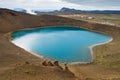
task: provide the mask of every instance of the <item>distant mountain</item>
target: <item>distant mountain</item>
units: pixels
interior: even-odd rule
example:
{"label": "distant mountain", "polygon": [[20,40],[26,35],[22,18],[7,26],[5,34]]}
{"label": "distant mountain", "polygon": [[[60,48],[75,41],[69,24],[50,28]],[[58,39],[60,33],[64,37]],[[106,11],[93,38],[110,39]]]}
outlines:
{"label": "distant mountain", "polygon": [[85,11],[83,12],[89,13],[102,14],[120,14],[120,10],[101,10],[103,11],[99,10],[95,10],[91,11]]}
{"label": "distant mountain", "polygon": [[120,14],[120,10],[89,10],[91,11],[85,10],[79,10],[72,8],[62,7],[64,8],[59,9],[61,10],[48,11],[34,10],[33,8],[33,10],[21,8],[16,8],[12,9],[12,10],[20,12],[27,13],[35,15],[38,14],[38,15],[41,14],[49,14],[53,15],[62,14],[67,14],[65,15],[72,14],[77,14],[84,13],[82,14],[87,13],[100,14]]}
{"label": "distant mountain", "polygon": [[27,13],[27,10],[26,10],[22,8],[15,8],[12,10],[20,12]]}
{"label": "distant mountain", "polygon": [[34,10],[33,9],[34,13],[39,14],[50,14],[54,15],[59,14],[74,14],[87,13],[100,14],[120,14],[120,10],[89,10],[91,11],[85,10],[79,10],[72,8],[62,7],[64,8],[62,8],[59,10],[57,10],[46,12],[38,10]]}
{"label": "distant mountain", "polygon": [[89,13],[102,14],[120,14],[120,11],[116,10],[93,10],[89,11],[85,10],[78,10],[64,7],[59,11],[61,12],[65,13],[63,12],[76,13]]}
{"label": "distant mountain", "polygon": [[60,12],[65,12],[78,13],[82,11],[80,10],[79,10],[68,8],[64,7],[60,9]]}
{"label": "distant mountain", "polygon": [[60,8],[60,12],[65,13],[63,12],[76,13],[89,13],[102,14],[120,14],[120,10],[93,10],[89,11],[85,10],[78,10],[64,7],[61,9]]}

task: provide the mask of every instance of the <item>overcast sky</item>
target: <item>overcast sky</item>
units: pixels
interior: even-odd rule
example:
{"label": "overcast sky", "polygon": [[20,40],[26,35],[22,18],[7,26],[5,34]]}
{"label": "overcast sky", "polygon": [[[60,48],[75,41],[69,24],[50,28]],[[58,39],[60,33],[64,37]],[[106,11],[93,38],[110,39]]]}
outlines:
{"label": "overcast sky", "polygon": [[0,0],[0,7],[3,8],[19,8],[32,9],[47,10],[54,10],[59,9],[63,7],[67,7],[72,8],[84,10],[120,10],[120,0]]}

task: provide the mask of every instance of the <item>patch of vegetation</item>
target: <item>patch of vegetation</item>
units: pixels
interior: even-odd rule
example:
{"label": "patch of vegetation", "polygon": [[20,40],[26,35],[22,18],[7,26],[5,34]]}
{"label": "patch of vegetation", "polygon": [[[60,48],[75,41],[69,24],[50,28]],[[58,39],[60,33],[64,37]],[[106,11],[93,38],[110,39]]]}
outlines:
{"label": "patch of vegetation", "polygon": [[[64,15],[61,15],[59,16],[66,17],[78,20],[83,20],[97,23],[108,24],[113,25],[120,26],[120,15],[118,14],[78,14],[79,16],[76,16],[72,15],[74,16],[70,15],[71,16],[67,15],[68,16]],[[94,19],[88,19],[81,17],[82,16],[94,17]]]}

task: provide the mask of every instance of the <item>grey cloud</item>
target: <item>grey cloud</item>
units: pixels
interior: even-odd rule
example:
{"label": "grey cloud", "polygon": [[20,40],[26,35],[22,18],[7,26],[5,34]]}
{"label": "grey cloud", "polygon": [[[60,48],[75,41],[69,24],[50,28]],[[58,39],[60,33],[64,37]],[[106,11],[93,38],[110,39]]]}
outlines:
{"label": "grey cloud", "polygon": [[77,4],[91,6],[109,6],[107,7],[112,6],[110,7],[114,6],[112,7],[119,6],[120,6],[120,0],[61,0],[64,1]]}

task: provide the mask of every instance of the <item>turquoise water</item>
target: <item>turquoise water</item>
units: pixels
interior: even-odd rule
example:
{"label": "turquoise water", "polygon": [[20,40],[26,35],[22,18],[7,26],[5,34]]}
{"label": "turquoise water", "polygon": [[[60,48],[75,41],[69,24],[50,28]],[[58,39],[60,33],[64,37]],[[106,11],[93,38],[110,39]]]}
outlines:
{"label": "turquoise water", "polygon": [[17,45],[25,49],[26,50],[31,51],[50,59],[57,60],[61,62],[88,62],[92,61],[92,56],[90,46],[98,44],[107,42],[111,40],[112,39],[111,37],[106,35],[93,32],[80,28],[78,28],[71,26],[61,26],[57,27],[53,26],[55,27],[43,28],[36,29],[30,30],[26,30],[18,31],[13,33],[12,36],[15,39],[12,42]]}

